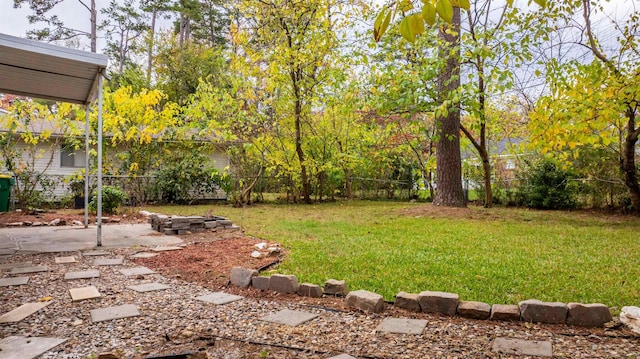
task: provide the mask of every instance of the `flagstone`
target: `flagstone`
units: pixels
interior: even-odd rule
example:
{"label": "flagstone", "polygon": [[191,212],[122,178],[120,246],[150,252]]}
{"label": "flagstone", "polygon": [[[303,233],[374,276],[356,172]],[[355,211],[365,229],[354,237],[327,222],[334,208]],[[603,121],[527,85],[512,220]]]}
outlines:
{"label": "flagstone", "polygon": [[95,309],[90,311],[91,318],[93,323],[111,320],[124,318],[131,317],[140,316],[140,313],[135,305],[131,304],[127,304],[123,305],[104,308]]}
{"label": "flagstone", "polygon": [[230,303],[244,298],[245,297],[230,294],[222,292],[215,292],[213,293],[197,297],[194,299],[218,305],[222,305]]}
{"label": "flagstone", "polygon": [[103,256],[110,255],[111,253],[106,251],[98,250],[94,250],[96,251],[91,251],[83,252],[82,255],[85,256]]}
{"label": "flagstone", "polygon": [[28,267],[33,266],[33,264],[30,260],[29,262],[22,262],[6,263],[0,264],[0,270],[8,270],[16,268]]}
{"label": "flagstone", "polygon": [[64,279],[66,280],[83,279],[96,278],[100,277],[100,274],[98,270],[89,270],[85,271],[69,272],[65,273]]}
{"label": "flagstone", "polygon": [[95,286],[86,286],[88,287],[71,288],[69,291],[73,302],[81,301],[84,300],[97,298],[102,297],[98,290]]}
{"label": "flagstone", "polygon": [[63,338],[43,337],[32,337],[10,336],[0,340],[0,359],[34,359],[57,346],[67,341],[68,340]]}
{"label": "flagstone", "polygon": [[149,258],[154,257],[159,255],[158,253],[142,252],[131,255],[131,258]]}
{"label": "flagstone", "polygon": [[24,285],[28,283],[29,279],[29,277],[12,277],[10,278],[0,278],[0,287],[11,286],[20,285]]}
{"label": "flagstone", "polygon": [[496,338],[491,349],[495,352],[513,355],[515,355],[549,357],[553,357],[552,348],[552,343],[549,341],[534,341],[506,338]]}
{"label": "flagstone", "polygon": [[417,335],[422,334],[427,324],[427,320],[414,319],[400,318],[385,318],[379,325],[376,330],[376,331],[392,333],[405,334],[413,334]]}
{"label": "flagstone", "polygon": [[317,314],[307,312],[285,309],[274,314],[260,318],[260,320],[294,327],[320,316]]}
{"label": "flagstone", "polygon": [[131,286],[127,286],[126,288],[133,290],[137,292],[145,292],[156,291],[165,290],[170,288],[170,286],[159,283],[153,282],[155,283],[149,283]]}
{"label": "flagstone", "polygon": [[97,266],[105,266],[118,265],[122,265],[125,259],[121,258],[98,258],[93,261],[93,264]]}
{"label": "flagstone", "polygon": [[63,257],[55,257],[54,259],[56,264],[62,264],[75,263],[76,261],[76,260],[74,256],[65,256]]}
{"label": "flagstone", "polygon": [[151,250],[156,252],[167,251],[182,250],[183,248],[184,247],[172,246],[159,246],[157,247],[151,249]]}
{"label": "flagstone", "polygon": [[11,274],[23,274],[32,273],[45,272],[49,270],[48,266],[44,265],[46,266],[41,266],[21,267],[13,268],[10,273]]}
{"label": "flagstone", "polygon": [[45,302],[40,302],[26,303],[7,313],[3,314],[0,318],[0,323],[7,323],[18,322],[52,303],[50,300]]}
{"label": "flagstone", "polygon": [[156,272],[146,267],[142,266],[139,267],[127,268],[119,270],[122,274],[126,276],[141,275],[152,274],[156,273]]}

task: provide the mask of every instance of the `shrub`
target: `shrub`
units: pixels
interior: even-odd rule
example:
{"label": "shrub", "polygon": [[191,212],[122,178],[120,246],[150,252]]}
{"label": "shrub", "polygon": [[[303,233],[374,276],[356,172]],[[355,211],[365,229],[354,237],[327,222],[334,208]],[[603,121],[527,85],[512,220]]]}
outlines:
{"label": "shrub", "polygon": [[530,165],[521,179],[521,186],[518,195],[518,203],[530,208],[541,209],[571,209],[576,208],[577,204],[578,185],[575,180],[575,175],[569,171],[558,167],[555,163],[548,159],[542,159]]}
{"label": "shrub", "polygon": [[[102,186],[102,209],[105,214],[112,214],[116,213],[117,209],[122,206],[127,199],[127,195],[119,188],[114,186]],[[97,213],[97,196],[94,192],[93,198],[89,204],[89,209],[93,214]]]}

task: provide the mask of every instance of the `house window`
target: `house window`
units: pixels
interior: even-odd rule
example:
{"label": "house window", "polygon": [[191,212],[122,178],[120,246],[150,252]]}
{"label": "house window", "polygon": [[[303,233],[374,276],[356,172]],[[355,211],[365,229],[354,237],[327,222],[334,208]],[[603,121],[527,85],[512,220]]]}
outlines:
{"label": "house window", "polygon": [[62,145],[60,153],[61,154],[60,161],[60,167],[75,168],[83,168],[85,164],[85,153],[81,150],[77,150],[72,146],[68,146]]}

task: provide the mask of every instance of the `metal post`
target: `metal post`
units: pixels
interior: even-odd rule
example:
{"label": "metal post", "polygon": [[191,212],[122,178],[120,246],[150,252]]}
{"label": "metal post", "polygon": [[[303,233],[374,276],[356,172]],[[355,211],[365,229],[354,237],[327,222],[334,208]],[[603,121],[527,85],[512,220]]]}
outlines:
{"label": "metal post", "polygon": [[98,84],[98,126],[97,130],[98,134],[97,155],[98,164],[97,169],[97,245],[98,247],[102,246],[101,236],[102,224],[102,147],[103,133],[102,110],[102,74],[100,74]]}
{"label": "metal post", "polygon": [[85,136],[85,173],[84,180],[85,184],[84,189],[84,228],[88,228],[89,217],[88,216],[89,189],[89,154],[90,150],[89,146],[90,124],[89,126],[90,116],[90,106],[88,103],[86,106],[86,113]]}

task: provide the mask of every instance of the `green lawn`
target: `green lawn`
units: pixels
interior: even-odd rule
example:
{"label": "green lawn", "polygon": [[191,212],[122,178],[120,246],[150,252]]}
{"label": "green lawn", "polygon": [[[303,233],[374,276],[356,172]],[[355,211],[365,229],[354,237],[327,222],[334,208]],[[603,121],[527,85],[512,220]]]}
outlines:
{"label": "green lawn", "polygon": [[204,214],[208,212],[228,217],[241,226],[247,234],[281,243],[288,251],[288,258],[277,268],[278,272],[296,275],[299,281],[321,284],[329,278],[346,280],[351,290],[366,289],[384,295],[385,299],[392,300],[399,290],[415,293],[426,290],[457,292],[463,300],[476,300],[491,303],[516,303],[521,300],[534,298],[545,301],[578,302],[599,302],[611,306],[640,305],[640,219],[632,217],[608,218],[602,215],[551,211],[547,212],[516,209],[487,209],[471,207],[475,219],[409,215],[403,214],[403,209],[414,210],[420,206],[431,205],[388,202],[363,202],[357,201],[307,205],[258,205],[241,209],[228,206],[152,207],[145,209],[166,214]]}

